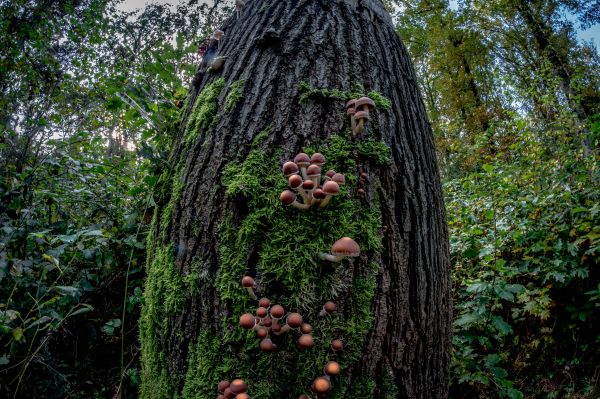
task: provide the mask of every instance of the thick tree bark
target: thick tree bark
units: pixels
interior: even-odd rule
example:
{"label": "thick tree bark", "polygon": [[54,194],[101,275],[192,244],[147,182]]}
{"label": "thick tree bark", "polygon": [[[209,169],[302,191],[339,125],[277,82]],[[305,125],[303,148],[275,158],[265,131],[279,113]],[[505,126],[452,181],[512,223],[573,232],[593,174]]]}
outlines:
{"label": "thick tree bark", "polygon": [[[444,207],[432,135],[409,58],[380,2],[375,0],[255,0],[247,2],[239,18],[226,22],[219,55],[229,57],[221,71],[206,71],[207,65],[202,64],[191,89],[178,136],[174,139],[171,169],[165,172],[157,188],[157,211],[148,250],[148,278],[141,324],[143,377],[142,396],[215,398],[217,381],[238,376],[247,380],[252,398],[294,398],[309,391],[311,378],[319,376],[325,360],[337,358],[344,369],[329,397],[346,398],[447,398],[451,316],[448,244]],[[254,156],[276,166],[267,169],[276,173],[283,162],[308,147],[333,155],[333,135],[347,144],[350,160],[336,162],[350,180],[344,192],[323,211],[284,209],[277,203],[280,187],[272,187],[270,177],[257,177],[262,191],[256,195],[252,181],[232,191],[231,173],[244,173]],[[264,354],[257,351],[258,342],[235,324],[240,314],[257,306],[239,284],[244,273],[256,277],[260,292],[292,311],[298,310],[315,326],[316,347],[300,354],[291,341],[281,341],[277,353]],[[309,224],[320,219],[332,226],[317,237],[330,245],[339,238],[336,225],[353,231],[363,251],[361,257],[337,267],[310,255],[299,260],[289,259],[286,250],[272,256],[276,223],[282,215],[292,223]],[[381,106],[374,110],[365,134],[357,139],[350,134],[344,107],[346,99],[357,91],[381,93],[380,106],[390,99],[390,107]],[[388,164],[360,149],[362,144],[383,141],[387,147]],[[340,309],[331,319],[318,318],[318,304],[333,298]],[[336,355],[328,350],[328,340],[340,333],[349,344],[348,350]],[[356,197],[358,173],[365,171],[369,175],[365,197]],[[280,245],[302,251],[314,244],[293,239]],[[256,216],[258,220],[250,234],[234,232]],[[335,220],[336,211],[356,213],[357,220]],[[277,259],[286,268],[279,270],[264,259]],[[290,279],[294,276],[311,283],[300,286]],[[370,320],[367,329],[361,329],[360,320]],[[363,287],[373,280],[372,295]],[[233,273],[231,264],[243,265]],[[240,255],[233,253],[237,246],[244,252]],[[260,207],[259,195],[268,203]],[[376,218],[361,218],[366,213]]]}

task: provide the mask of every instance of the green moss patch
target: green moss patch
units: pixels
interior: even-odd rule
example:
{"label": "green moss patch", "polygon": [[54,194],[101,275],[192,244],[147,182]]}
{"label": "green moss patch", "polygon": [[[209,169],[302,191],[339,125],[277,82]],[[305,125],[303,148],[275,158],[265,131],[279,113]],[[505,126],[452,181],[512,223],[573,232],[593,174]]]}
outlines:
{"label": "green moss patch", "polygon": [[185,143],[188,145],[203,132],[206,132],[210,126],[214,123],[218,107],[218,98],[225,85],[224,79],[220,78],[208,85],[198,94],[185,130]]}
{"label": "green moss patch", "polygon": [[[367,333],[372,326],[370,308],[376,287],[375,279],[379,264],[370,261],[366,269],[350,274],[353,263],[346,260],[337,264],[320,260],[318,253],[327,251],[335,241],[343,236],[353,237],[359,244],[364,255],[375,260],[381,248],[381,219],[379,207],[365,205],[351,198],[352,183],[342,187],[342,193],[325,208],[306,211],[281,207],[278,194],[286,188],[286,180],[281,173],[279,159],[255,148],[243,162],[231,162],[223,172],[223,182],[228,198],[246,204],[238,209],[248,208],[243,215],[229,214],[221,225],[219,235],[221,262],[216,284],[219,296],[233,311],[230,317],[222,320],[225,336],[209,339],[204,334],[192,348],[190,368],[187,375],[185,397],[210,397],[218,380],[225,378],[245,378],[249,384],[252,398],[294,397],[307,392],[313,379],[322,373],[322,367],[329,360],[336,360],[345,368],[359,359]],[[261,353],[255,335],[238,327],[238,318],[242,313],[254,311],[256,304],[239,283],[245,273],[254,276],[259,286],[259,294],[283,305],[287,311],[299,311],[313,326],[314,348],[302,352],[297,347],[298,332],[293,332],[274,338],[279,350],[274,353]],[[357,172],[351,156],[356,150],[356,146],[335,135],[328,144],[317,149],[327,157],[326,167],[345,173],[349,182],[355,182]],[[325,318],[317,315],[326,300],[334,300],[348,292],[352,292],[343,310]],[[344,340],[347,349],[338,353],[332,352],[328,345],[336,337]]]}
{"label": "green moss patch", "polygon": [[229,87],[229,91],[226,98],[225,103],[225,111],[229,111],[234,108],[239,101],[243,99],[243,88],[246,80],[239,80],[232,83]]}
{"label": "green moss patch", "polygon": [[365,88],[359,84],[355,84],[350,91],[345,91],[335,88],[313,88],[308,82],[300,82],[299,87],[301,94],[299,101],[301,104],[305,103],[312,98],[330,99],[347,101],[361,97],[366,96],[372,99],[378,108],[385,110],[391,109],[392,102],[380,93],[375,91],[366,92]]}

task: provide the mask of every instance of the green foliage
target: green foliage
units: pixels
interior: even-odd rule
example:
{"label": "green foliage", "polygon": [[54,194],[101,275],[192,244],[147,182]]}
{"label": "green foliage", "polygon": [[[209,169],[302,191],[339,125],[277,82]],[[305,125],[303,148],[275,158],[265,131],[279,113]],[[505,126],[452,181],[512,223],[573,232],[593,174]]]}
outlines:
{"label": "green foliage", "polygon": [[[484,165],[482,171],[446,183],[447,202],[454,273],[456,317],[454,325],[453,384],[458,391],[463,384],[474,385],[489,398],[496,390],[501,397],[522,398],[520,389],[534,395],[552,394],[564,397],[592,382],[584,371],[598,360],[593,349],[600,341],[600,319],[597,312],[598,297],[593,295],[599,277],[597,267],[600,256],[600,210],[598,203],[597,172],[587,168],[592,165],[574,159],[561,164],[557,162],[531,166],[524,172],[522,165]],[[557,370],[570,370],[569,385],[563,385],[564,376]],[[546,382],[541,387],[528,386],[529,379]]]}
{"label": "green foliage", "polygon": [[367,93],[364,87],[359,84],[355,84],[350,91],[343,91],[336,88],[332,89],[326,88],[320,89],[314,88],[307,82],[301,82],[299,85],[299,89],[301,94],[299,101],[301,104],[307,102],[310,98],[333,99],[347,101],[365,96],[371,98],[379,109],[388,110],[391,108],[391,101],[376,91],[370,91]]}

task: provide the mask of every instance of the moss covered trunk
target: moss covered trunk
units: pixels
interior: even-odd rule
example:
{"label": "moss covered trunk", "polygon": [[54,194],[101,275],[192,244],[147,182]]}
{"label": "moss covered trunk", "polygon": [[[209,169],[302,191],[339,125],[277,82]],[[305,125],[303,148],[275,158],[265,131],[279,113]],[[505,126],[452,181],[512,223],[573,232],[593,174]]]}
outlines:
{"label": "moss covered trunk", "polygon": [[[211,399],[217,396],[216,384],[222,379],[245,378],[251,398],[295,398],[309,391],[312,380],[321,374],[325,361],[335,359],[342,365],[342,374],[334,379],[330,398],[446,398],[451,315],[448,247],[444,210],[432,135],[410,60],[379,1],[285,0],[248,1],[239,18],[226,22],[219,54],[228,58],[221,72],[207,71],[207,65],[201,65],[190,92],[168,166],[157,185],[154,225],[148,244],[147,279],[141,329],[144,398],[190,397]],[[281,164],[299,152],[322,152],[327,159],[324,170],[331,168],[346,175],[347,183],[327,208],[305,211],[280,206],[279,195],[288,183],[280,172]],[[315,347],[303,352],[296,347],[296,331],[273,338],[279,349],[273,353],[261,353],[253,333],[238,327],[239,316],[257,307],[239,282],[245,274],[255,277],[258,294],[301,314],[312,324]],[[354,138],[344,108],[346,100],[368,94],[377,104],[364,133]],[[361,245],[361,257],[336,264],[318,259],[341,236],[351,236]],[[330,299],[339,305],[332,316],[318,317],[322,304]],[[345,342],[345,350],[333,353],[328,344],[337,337]],[[362,171],[369,176],[363,184],[358,177]],[[359,185],[367,192],[358,196]]]}

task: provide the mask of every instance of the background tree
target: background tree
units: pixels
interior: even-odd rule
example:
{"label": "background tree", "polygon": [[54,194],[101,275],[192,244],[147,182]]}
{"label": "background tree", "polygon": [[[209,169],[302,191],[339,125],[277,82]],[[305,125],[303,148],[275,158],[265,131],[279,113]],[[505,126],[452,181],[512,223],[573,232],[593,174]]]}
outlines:
{"label": "background tree", "polygon": [[[238,376],[248,381],[253,398],[292,397],[307,392],[313,379],[321,374],[325,359],[334,357],[327,344],[334,338],[344,338],[347,348],[336,356],[345,371],[334,383],[333,397],[446,397],[450,317],[449,276],[444,215],[432,138],[410,61],[380,2],[279,1],[248,3],[237,20],[233,17],[224,24],[219,56],[229,56],[222,71],[213,71],[203,62],[189,94],[181,128],[172,143],[173,152],[157,186],[157,208],[148,248],[147,277],[141,321],[143,397],[213,397],[219,380]],[[324,153],[329,167],[345,173],[348,179],[342,195],[321,211],[304,212],[281,207],[277,197],[287,183],[280,171],[281,164],[301,150]],[[301,312],[314,326],[317,346],[301,354],[291,336],[280,337],[277,353],[261,353],[255,336],[237,326],[239,316],[256,305],[239,282],[246,272],[256,277],[260,293],[290,310]],[[375,99],[378,107],[364,136],[352,137],[344,110],[346,100],[365,94]],[[338,267],[318,259],[318,254],[343,235],[353,236],[362,248],[361,258]],[[340,309],[334,318],[318,318],[323,302],[334,299]],[[369,174],[365,198],[357,197],[357,177],[362,172]]]}

